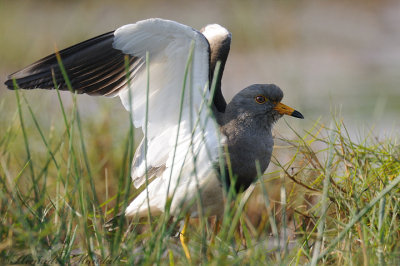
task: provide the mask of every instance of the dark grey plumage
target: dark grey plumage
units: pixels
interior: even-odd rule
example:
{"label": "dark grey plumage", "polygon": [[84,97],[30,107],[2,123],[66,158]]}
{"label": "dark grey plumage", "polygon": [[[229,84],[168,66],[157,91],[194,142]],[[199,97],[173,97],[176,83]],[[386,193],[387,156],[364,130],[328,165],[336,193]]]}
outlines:
{"label": "dark grey plumage", "polygon": [[[236,191],[244,190],[254,181],[257,176],[256,162],[259,163],[261,174],[265,171],[269,164],[273,148],[272,125],[283,115],[274,110],[275,103],[280,102],[283,97],[283,93],[280,88],[273,84],[254,84],[244,89],[234,96],[232,100],[227,106],[225,113],[219,114],[219,121],[222,121],[221,125],[221,131],[226,137],[226,143],[229,153],[229,158],[236,183],[235,188]],[[267,98],[267,102],[263,104],[257,103],[254,99],[257,95],[262,95]],[[229,188],[232,177],[225,176],[225,182]]]}

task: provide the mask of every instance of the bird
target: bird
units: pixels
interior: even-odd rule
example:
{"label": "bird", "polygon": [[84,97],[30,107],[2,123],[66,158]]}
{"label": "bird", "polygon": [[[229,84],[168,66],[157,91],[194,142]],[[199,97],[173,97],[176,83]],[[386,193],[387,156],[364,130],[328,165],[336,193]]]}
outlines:
{"label": "bird", "polygon": [[[140,217],[147,216],[149,210],[152,215],[162,214],[168,207],[171,214],[177,216],[184,209],[187,213],[182,232],[181,242],[186,256],[190,257],[184,234],[188,218],[201,214],[223,216],[223,195],[230,189],[241,193],[257,180],[258,172],[264,172],[269,165],[273,148],[272,128],[276,121],[284,115],[304,119],[303,115],[298,111],[281,103],[283,92],[276,84],[253,84],[239,91],[228,104],[222,93],[221,80],[230,49],[232,35],[227,29],[217,24],[209,24],[200,30],[169,20],[153,18],[122,26],[115,30],[87,40],[52,54],[10,75],[5,83],[8,89],[48,89],[71,90],[75,93],[113,97],[119,96],[125,109],[131,112],[134,126],[143,130],[144,136],[134,155],[131,171],[131,177],[135,188],[146,187],[125,209],[125,216]],[[65,69],[70,85],[63,76],[61,64]]]}

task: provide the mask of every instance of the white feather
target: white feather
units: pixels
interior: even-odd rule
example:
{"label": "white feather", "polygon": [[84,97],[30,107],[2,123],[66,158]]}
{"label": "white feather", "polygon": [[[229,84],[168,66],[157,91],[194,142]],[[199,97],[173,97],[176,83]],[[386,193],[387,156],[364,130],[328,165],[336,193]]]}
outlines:
{"label": "white feather", "polygon": [[214,39],[215,38],[221,39],[230,35],[229,31],[220,25],[216,24],[210,24],[205,27],[203,32],[202,33],[209,41]]}
{"label": "white feather", "polygon": [[[149,206],[152,213],[162,212],[165,207],[166,199],[172,197],[171,213],[176,212],[182,203],[192,202],[195,198],[197,189],[206,197],[211,198],[207,193],[214,189],[220,189],[214,166],[218,159],[219,142],[218,137],[218,127],[210,116],[210,112],[207,107],[209,70],[209,49],[208,42],[202,34],[187,26],[171,21],[156,19],[150,19],[121,27],[115,31],[115,38],[113,47],[131,55],[142,58],[143,63],[134,75],[130,89],[126,88],[118,93],[125,108],[133,111],[133,121],[135,126],[147,129],[148,149],[144,159],[132,170],[132,179],[145,175],[146,166],[159,166],[165,164],[166,168],[162,176],[153,181],[143,192],[136,197],[126,210],[126,215],[135,215],[142,216],[147,214],[147,190],[149,197]],[[182,114],[180,119],[180,104],[186,66],[191,49],[194,42],[193,58],[188,77],[182,107]],[[146,92],[147,82],[149,82],[148,123],[146,128],[145,122],[146,108]],[[150,56],[149,73],[150,77],[147,81],[145,62],[146,51]],[[203,204],[212,206],[208,199]],[[223,193],[218,193],[218,198]],[[222,202],[216,202],[219,206]]]}

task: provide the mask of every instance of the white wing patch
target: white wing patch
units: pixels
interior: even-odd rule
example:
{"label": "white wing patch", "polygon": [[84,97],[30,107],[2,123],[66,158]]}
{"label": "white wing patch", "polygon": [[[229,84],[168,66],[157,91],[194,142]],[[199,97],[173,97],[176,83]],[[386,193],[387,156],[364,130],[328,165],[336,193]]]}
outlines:
{"label": "white wing patch", "polygon": [[[158,19],[152,19],[124,26],[115,31],[115,38],[113,47],[131,55],[142,58],[142,64],[134,74],[131,87],[123,89],[119,94],[125,109],[133,111],[134,126],[147,130],[148,144],[147,153],[132,170],[132,179],[142,177],[146,172],[146,168],[165,165],[166,169],[160,178],[155,179],[147,188],[149,199],[150,210],[154,213],[163,211],[167,197],[173,196],[172,211],[184,200],[191,200],[196,194],[195,189],[216,178],[213,167],[218,157],[218,128],[213,120],[207,107],[207,103],[209,96],[208,88],[209,70],[209,52],[208,42],[202,34],[192,28],[175,22]],[[126,215],[145,215],[147,211],[147,194],[146,189],[130,204],[126,211]],[[190,65],[186,84],[184,88],[185,71],[192,45],[193,60]],[[147,83],[149,81],[148,124],[145,126],[146,106],[146,93]],[[149,53],[149,79],[148,81],[145,62],[146,51]],[[181,101],[182,89],[184,95],[181,108]]]}

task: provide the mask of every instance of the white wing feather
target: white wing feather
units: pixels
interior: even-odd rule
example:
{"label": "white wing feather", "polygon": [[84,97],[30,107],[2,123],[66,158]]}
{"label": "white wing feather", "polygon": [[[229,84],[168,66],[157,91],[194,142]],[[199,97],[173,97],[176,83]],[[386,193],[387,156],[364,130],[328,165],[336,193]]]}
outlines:
{"label": "white wing feather", "polygon": [[[147,128],[148,145],[147,154],[140,164],[134,167],[132,174],[133,179],[144,175],[146,171],[145,165],[157,167],[165,164],[166,168],[162,176],[153,181],[147,188],[150,208],[151,212],[163,212],[167,197],[173,197],[171,209],[172,213],[183,201],[187,202],[192,201],[196,194],[196,188],[207,187],[208,182],[215,182],[216,178],[213,167],[218,157],[218,149],[219,145],[217,127],[214,122],[209,116],[209,111],[204,101],[208,100],[209,56],[208,42],[202,34],[192,28],[175,22],[158,19],[151,19],[121,27],[115,31],[115,38],[113,47],[126,53],[143,59],[142,65],[135,71],[129,93],[128,88],[122,89],[119,95],[124,106],[127,110],[132,109],[135,127],[142,127],[143,131]],[[126,215],[137,215],[141,216],[147,214],[147,193],[145,189],[129,206],[126,211]],[[193,59],[191,63],[183,100],[181,118],[180,115],[181,95],[184,82],[186,66],[193,42]],[[146,106],[146,88],[149,80],[148,123],[146,128],[145,124]],[[148,50],[150,59],[148,81],[144,59]]]}

